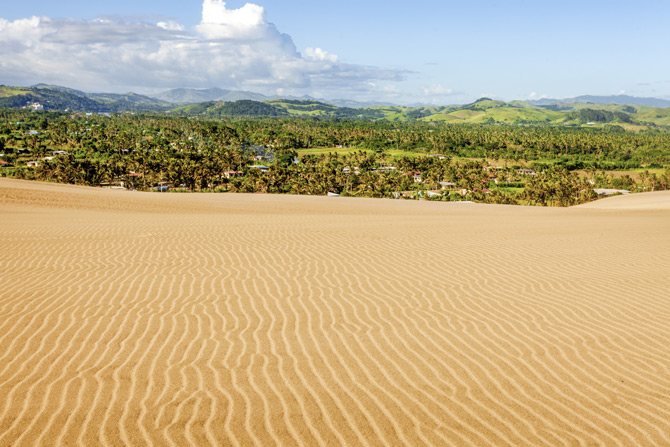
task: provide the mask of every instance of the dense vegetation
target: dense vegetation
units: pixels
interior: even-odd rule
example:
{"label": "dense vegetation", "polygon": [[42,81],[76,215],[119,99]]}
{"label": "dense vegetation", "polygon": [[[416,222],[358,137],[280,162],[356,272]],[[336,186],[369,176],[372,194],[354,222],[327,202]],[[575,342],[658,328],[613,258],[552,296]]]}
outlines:
{"label": "dense vegetation", "polygon": [[[417,121],[401,122],[280,117],[272,119],[207,119],[159,114],[109,116],[5,109],[0,111],[0,149],[2,165],[0,175],[90,185],[119,185],[139,189],[157,188],[168,185],[173,189],[310,194],[336,193],[346,195],[374,197],[431,197],[435,199],[566,206],[595,199],[594,187],[640,190],[656,190],[670,188],[670,134],[656,132],[636,133],[591,129],[540,126],[452,125]],[[618,176],[603,171],[649,169],[657,172],[643,171],[634,179],[630,175]],[[268,167],[267,171],[252,167],[257,163]],[[296,103],[301,107],[315,107],[308,103]],[[314,148],[332,148],[313,153]]]}
{"label": "dense vegetation", "polygon": [[626,112],[588,109],[583,109],[573,112],[569,115],[571,119],[577,120],[581,123],[595,122],[596,123],[609,123],[613,122],[628,123],[632,123],[633,121],[632,117]]}

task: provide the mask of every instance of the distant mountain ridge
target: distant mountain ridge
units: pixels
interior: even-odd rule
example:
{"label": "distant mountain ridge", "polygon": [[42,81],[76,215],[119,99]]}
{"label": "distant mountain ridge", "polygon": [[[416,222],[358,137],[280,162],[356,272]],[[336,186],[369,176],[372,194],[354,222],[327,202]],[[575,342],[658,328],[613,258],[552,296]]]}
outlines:
{"label": "distant mountain ridge", "polygon": [[[248,91],[234,90],[227,90],[218,88],[200,89],[177,88],[150,96],[160,100],[177,104],[191,104],[205,102],[230,102],[242,100],[269,101],[278,99],[299,100],[312,100],[341,107],[356,108],[379,107],[394,107],[399,105],[389,102],[367,101],[360,101],[344,99],[331,99],[315,98],[308,96],[297,97],[293,96],[267,95]],[[670,108],[670,100],[655,98],[637,97],[626,95],[599,96],[595,95],[582,95],[573,98],[555,99],[548,98],[524,101],[530,104],[540,106],[560,104],[587,103],[617,105],[634,105],[659,108]],[[430,105],[417,103],[408,107],[430,107]]]}
{"label": "distant mountain ridge", "polygon": [[[172,102],[134,93],[88,93],[65,87],[40,84],[32,87],[15,87],[0,85],[0,107],[75,112],[162,113],[211,119],[222,119],[230,117],[289,117],[315,119],[338,119],[404,121],[419,121],[450,124],[540,125],[557,126],[580,126],[637,131],[659,127],[670,130],[670,101],[648,98],[638,98],[622,95],[611,97],[585,96],[561,100],[521,101],[507,102],[485,98],[462,105],[408,107],[378,103],[365,107],[363,103],[352,101],[327,101],[308,98],[291,99],[271,97],[256,93],[213,88],[204,90],[176,89],[161,96],[172,101],[199,101],[195,102]],[[653,107],[635,104],[639,103],[661,105],[666,107]],[[201,101],[213,97],[217,100]]]}
{"label": "distant mountain ridge", "polygon": [[[205,89],[177,88],[150,95],[143,95],[130,92],[125,94],[103,93],[88,93],[76,89],[55,85],[37,84],[30,87],[4,87],[16,90],[24,90],[24,95],[29,93],[34,96],[22,98],[39,100],[39,93],[54,92],[45,96],[53,96],[55,92],[69,96],[77,104],[85,108],[91,108],[95,111],[117,111],[129,108],[138,111],[162,110],[173,108],[177,105],[194,104],[206,102],[233,102],[242,100],[263,101],[271,101],[279,99],[317,101],[323,103],[346,108],[399,107],[395,103],[374,101],[360,101],[345,99],[326,99],[307,96],[297,97],[293,96],[267,95],[250,91],[221,89],[216,87]],[[582,95],[577,97],[560,99],[554,98],[545,98],[537,100],[512,101],[508,104],[524,103],[536,106],[564,106],[575,104],[632,105],[659,108],[670,108],[670,100],[658,98],[623,95],[600,96],[596,95]],[[0,106],[16,107],[20,104],[5,100],[7,95],[0,95]],[[431,105],[416,103],[407,108],[435,107]]]}
{"label": "distant mountain ridge", "polygon": [[214,101],[217,102],[229,102],[243,100],[265,101],[275,99],[262,94],[246,91],[238,91],[221,89],[216,87],[207,89],[195,89],[181,88],[168,90],[151,96],[162,101],[179,104],[189,104]]}
{"label": "distant mountain ridge", "polygon": [[358,108],[362,108],[380,106],[396,106],[392,103],[371,101],[364,102],[344,99],[338,99],[330,100],[319,98],[315,98],[308,96],[297,97],[289,95],[265,95],[258,93],[248,91],[236,90],[227,90],[214,87],[206,89],[197,89],[181,88],[168,90],[151,96],[162,101],[178,104],[193,104],[205,102],[231,102],[243,100],[264,101],[270,101],[280,99],[317,101],[339,107]]}
{"label": "distant mountain ridge", "polygon": [[640,97],[625,95],[598,96],[592,95],[582,95],[573,98],[555,99],[546,98],[537,100],[529,100],[528,103],[541,106],[556,104],[590,103],[597,104],[626,105],[634,105],[659,108],[666,108],[670,107],[670,100],[656,98]]}

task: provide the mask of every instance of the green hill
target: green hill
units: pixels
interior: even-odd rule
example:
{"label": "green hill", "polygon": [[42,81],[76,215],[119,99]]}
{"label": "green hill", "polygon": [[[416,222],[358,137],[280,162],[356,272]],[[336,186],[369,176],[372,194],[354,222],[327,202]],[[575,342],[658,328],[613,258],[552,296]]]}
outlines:
{"label": "green hill", "polygon": [[313,100],[291,100],[282,99],[270,101],[270,104],[274,105],[283,109],[291,116],[304,117],[322,117],[344,119],[385,119],[386,115],[383,110],[375,108],[360,108],[340,107]]}
{"label": "green hill", "polygon": [[0,86],[0,107],[9,108],[20,108],[36,103],[41,104],[45,110],[92,112],[121,112],[128,111],[137,112],[166,110],[172,106],[171,104],[149,97],[132,93],[124,94],[95,93],[91,94],[64,87],[40,84],[32,87],[16,87]]}
{"label": "green hill", "polygon": [[290,115],[283,108],[264,102],[248,100],[240,100],[232,102],[209,102],[179,107],[171,111],[174,113],[184,114],[192,116],[201,116],[207,118],[246,117],[277,117]]}
{"label": "green hill", "polygon": [[526,102],[518,101],[507,103],[486,98],[482,98],[472,103],[421,118],[425,121],[431,121],[453,123],[488,124],[500,123],[509,124],[545,124],[549,123],[558,124],[566,121],[567,114],[532,105]]}

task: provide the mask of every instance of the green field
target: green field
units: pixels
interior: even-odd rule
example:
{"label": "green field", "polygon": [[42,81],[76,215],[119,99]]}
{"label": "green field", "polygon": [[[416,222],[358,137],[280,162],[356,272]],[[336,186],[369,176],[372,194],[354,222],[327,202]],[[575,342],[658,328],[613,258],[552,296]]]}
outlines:
{"label": "green field", "polygon": [[[604,171],[598,170],[595,172],[600,173],[604,172],[605,174],[612,175],[615,177],[623,177],[627,175],[636,181],[640,181],[640,174],[646,171],[657,176],[661,176],[667,171],[662,168],[638,168],[640,169],[622,170],[606,170]],[[577,171],[577,174],[581,177],[590,177],[593,173],[580,170]]]}
{"label": "green field", "polygon": [[[338,148],[332,147],[330,148],[319,148],[301,149],[297,151],[299,157],[302,157],[306,155],[311,155],[338,154],[342,155],[356,153],[358,152],[373,153],[377,151],[371,149],[351,147],[349,148]],[[383,153],[389,155],[396,157],[406,156],[407,157],[414,157],[421,156],[426,154],[422,152],[395,150],[388,150]]]}
{"label": "green field", "polygon": [[29,92],[27,89],[16,87],[0,86],[0,98],[7,98],[19,95],[24,96],[28,94]]}

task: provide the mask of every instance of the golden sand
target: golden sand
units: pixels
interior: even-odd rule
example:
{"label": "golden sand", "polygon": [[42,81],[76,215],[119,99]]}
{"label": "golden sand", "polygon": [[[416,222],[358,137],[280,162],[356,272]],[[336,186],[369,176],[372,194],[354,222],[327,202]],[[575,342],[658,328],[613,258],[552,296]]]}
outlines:
{"label": "golden sand", "polygon": [[521,446],[670,446],[670,192],[617,197],[570,209],[529,208],[472,204],[287,196],[208,194],[158,194],[105,190],[0,179],[0,446]]}

